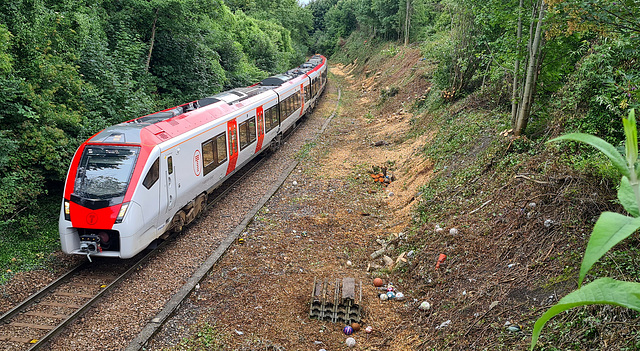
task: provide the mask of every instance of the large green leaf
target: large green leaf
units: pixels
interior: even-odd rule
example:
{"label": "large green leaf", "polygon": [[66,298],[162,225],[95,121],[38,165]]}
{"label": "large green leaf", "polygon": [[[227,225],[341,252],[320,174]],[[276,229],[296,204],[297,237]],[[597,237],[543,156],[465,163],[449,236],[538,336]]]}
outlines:
{"label": "large green leaf", "polygon": [[587,246],[582,263],[579,276],[579,286],[580,286],[587,272],[592,266],[597,261],[610,249],[618,243],[634,233],[640,226],[640,218],[636,218],[625,216],[621,214],[612,212],[603,212],[599,218],[595,225]]}
{"label": "large green leaf", "polygon": [[594,147],[606,155],[612,162],[615,168],[623,175],[629,177],[630,172],[625,159],[616,149],[614,146],[600,138],[592,135],[581,133],[571,133],[551,140],[548,142],[553,142],[563,140],[572,140],[586,143]]}
{"label": "large green leaf", "polygon": [[635,217],[640,217],[640,210],[636,201],[635,194],[628,178],[624,176],[621,181],[620,186],[618,190],[618,198],[621,203],[625,209],[628,213]]}
{"label": "large green leaf", "polygon": [[619,281],[609,278],[600,278],[572,292],[564,297],[555,305],[548,310],[536,321],[532,335],[531,350],[535,347],[538,338],[542,329],[548,320],[560,313],[574,307],[586,305],[599,304],[607,304],[620,306],[640,311],[640,283]]}

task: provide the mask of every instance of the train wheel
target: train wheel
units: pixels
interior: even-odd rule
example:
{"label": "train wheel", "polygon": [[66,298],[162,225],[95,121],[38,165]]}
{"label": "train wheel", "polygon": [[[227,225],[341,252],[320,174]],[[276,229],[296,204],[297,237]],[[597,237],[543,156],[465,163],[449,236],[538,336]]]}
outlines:
{"label": "train wheel", "polygon": [[282,134],[280,133],[276,135],[276,137],[271,141],[270,146],[270,148],[271,152],[275,152],[281,146],[282,142]]}
{"label": "train wheel", "polygon": [[196,214],[196,218],[199,218],[202,214],[204,211],[206,207],[206,200],[207,198],[205,194],[201,194],[201,195],[197,197],[196,202],[196,208],[197,212]]}
{"label": "train wheel", "polygon": [[183,228],[185,223],[186,217],[183,211],[179,211],[174,217],[172,221],[172,227],[174,232],[181,232]]}

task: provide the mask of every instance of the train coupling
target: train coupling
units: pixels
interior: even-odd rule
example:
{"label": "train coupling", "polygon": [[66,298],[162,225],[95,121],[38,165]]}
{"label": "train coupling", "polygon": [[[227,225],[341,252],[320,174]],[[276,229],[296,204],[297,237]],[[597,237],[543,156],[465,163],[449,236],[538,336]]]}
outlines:
{"label": "train coupling", "polygon": [[102,248],[100,243],[101,241],[100,236],[93,234],[86,235],[80,235],[80,251],[87,254],[87,257],[90,262],[92,262],[90,255],[95,254],[102,252]]}

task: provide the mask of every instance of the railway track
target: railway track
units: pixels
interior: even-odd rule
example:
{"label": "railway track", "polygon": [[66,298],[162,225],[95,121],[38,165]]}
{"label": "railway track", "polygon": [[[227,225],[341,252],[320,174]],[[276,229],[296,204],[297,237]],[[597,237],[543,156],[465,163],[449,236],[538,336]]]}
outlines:
{"label": "railway track", "polygon": [[148,250],[129,260],[104,259],[93,262],[85,261],[68,272],[0,317],[0,344],[3,350],[36,350],[61,331],[95,303],[106,293],[114,288],[124,279],[154,255],[155,251]]}
{"label": "railway track", "polygon": [[[153,249],[147,249],[135,257],[128,260],[106,258],[93,258],[94,262],[86,261],[78,265],[36,293],[32,295],[0,317],[0,350],[38,350],[96,303],[109,291],[116,288],[118,284],[152,258],[176,236],[170,235]],[[258,156],[233,175],[209,195],[207,209],[215,205],[244,178],[259,166],[264,160],[264,156]]]}
{"label": "railway track", "polygon": [[[170,235],[152,249],[147,249],[135,257],[128,260],[94,257],[92,262],[88,260],[78,265],[36,293],[32,295],[0,317],[0,350],[36,350],[40,349],[90,308],[96,305],[105,294],[117,288],[119,284],[160,252],[162,248],[172,241],[176,235]],[[207,209],[212,207],[231,191],[248,175],[262,164],[266,157],[260,154],[208,195]],[[296,166],[294,165],[284,172],[288,174]],[[235,239],[230,237],[230,242],[224,245],[224,249]],[[298,124],[292,130],[299,128]],[[223,250],[216,255],[222,255]],[[290,133],[282,140],[286,140]],[[141,343],[146,343],[147,338]]]}

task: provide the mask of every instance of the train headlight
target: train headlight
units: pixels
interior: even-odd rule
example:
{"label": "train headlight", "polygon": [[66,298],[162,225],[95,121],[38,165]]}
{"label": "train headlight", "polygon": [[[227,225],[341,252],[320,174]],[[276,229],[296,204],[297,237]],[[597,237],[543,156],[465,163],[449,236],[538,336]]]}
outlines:
{"label": "train headlight", "polygon": [[64,199],[64,214],[65,220],[70,221],[70,204],[69,200]]}
{"label": "train headlight", "polygon": [[125,215],[129,206],[129,205],[128,201],[127,203],[123,203],[120,210],[115,222],[116,223],[120,223],[122,222]]}

